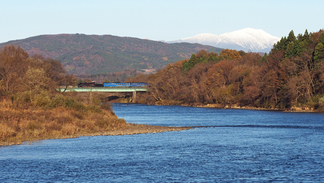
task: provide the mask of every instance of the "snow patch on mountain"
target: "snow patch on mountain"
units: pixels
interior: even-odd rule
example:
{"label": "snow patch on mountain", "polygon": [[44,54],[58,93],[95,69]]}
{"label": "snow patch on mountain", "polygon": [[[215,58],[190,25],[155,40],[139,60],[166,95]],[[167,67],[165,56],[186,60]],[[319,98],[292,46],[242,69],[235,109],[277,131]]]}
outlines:
{"label": "snow patch on mountain", "polygon": [[260,29],[246,28],[244,29],[218,35],[207,33],[199,34],[195,36],[174,41],[172,42],[178,42],[197,43],[205,45],[208,45],[216,47],[233,49],[246,51],[261,52],[266,52],[270,51],[274,44],[280,40],[280,38],[273,36],[266,32]]}

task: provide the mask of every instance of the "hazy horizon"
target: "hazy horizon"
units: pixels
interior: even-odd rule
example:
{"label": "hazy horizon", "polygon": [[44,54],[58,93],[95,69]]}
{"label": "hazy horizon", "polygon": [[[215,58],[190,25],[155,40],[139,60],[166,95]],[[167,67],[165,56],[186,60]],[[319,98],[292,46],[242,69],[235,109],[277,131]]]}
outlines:
{"label": "hazy horizon", "polygon": [[126,0],[117,1],[107,0],[79,1],[75,0],[65,1],[61,0],[51,1],[31,0],[27,1],[15,0],[10,1],[3,1],[0,10],[0,18],[3,28],[0,35],[0,43],[46,34],[73,34],[77,33],[84,34],[109,35],[124,37],[133,37],[158,41],[171,41],[188,37],[203,33],[221,34],[247,28],[261,29],[270,34],[277,37],[287,36],[290,31],[294,30],[295,34],[303,33],[306,29],[310,32],[316,32],[323,28],[318,20],[322,12],[324,1],[317,0],[309,1],[294,0],[281,1],[277,0],[273,1],[261,1],[251,0],[241,1],[237,0],[223,1],[201,0],[203,1],[184,1],[186,0],[173,1],[169,0],[152,2],[147,0],[134,1]]}

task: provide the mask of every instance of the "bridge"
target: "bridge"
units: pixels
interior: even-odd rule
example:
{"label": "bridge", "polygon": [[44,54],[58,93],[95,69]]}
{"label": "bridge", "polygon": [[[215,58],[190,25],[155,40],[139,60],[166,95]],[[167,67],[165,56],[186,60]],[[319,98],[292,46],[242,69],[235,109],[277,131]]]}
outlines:
{"label": "bridge", "polygon": [[76,87],[74,88],[66,88],[68,89],[62,88],[60,89],[62,93],[63,92],[133,92],[142,91],[144,92],[148,90],[145,88],[119,88],[101,87],[94,87],[80,88]]}
{"label": "bridge", "polygon": [[133,93],[133,97],[132,101],[135,102],[136,98],[136,92],[146,92],[147,90],[147,88],[139,87],[138,88],[132,87],[127,88],[119,87],[84,87],[73,87],[71,88],[61,88],[57,90],[60,90],[62,92],[109,92],[113,93],[120,92],[126,93],[131,92]]}

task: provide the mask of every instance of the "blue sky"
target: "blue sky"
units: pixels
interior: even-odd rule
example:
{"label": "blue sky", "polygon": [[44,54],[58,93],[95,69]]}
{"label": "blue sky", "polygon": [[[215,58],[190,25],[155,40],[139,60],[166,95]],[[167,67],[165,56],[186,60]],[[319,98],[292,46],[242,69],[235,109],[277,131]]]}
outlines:
{"label": "blue sky", "polygon": [[224,0],[220,1],[216,0],[108,0],[0,0],[0,43],[44,34],[78,33],[103,35],[108,34],[112,35],[145,38],[153,40],[159,40],[170,41],[193,36],[202,33],[220,34],[237,30],[249,27],[251,28],[262,29],[272,35],[279,37],[286,36],[293,29],[295,34],[304,33],[306,28],[310,32],[315,32],[324,28],[323,17],[324,13],[323,9],[324,5],[324,0]]}

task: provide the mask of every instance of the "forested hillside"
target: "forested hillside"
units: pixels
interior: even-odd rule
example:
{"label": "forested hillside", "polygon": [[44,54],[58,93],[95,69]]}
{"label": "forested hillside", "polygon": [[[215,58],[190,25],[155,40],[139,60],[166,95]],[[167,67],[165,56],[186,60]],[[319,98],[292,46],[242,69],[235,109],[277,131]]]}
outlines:
{"label": "forested hillside", "polygon": [[165,68],[154,74],[148,76],[140,75],[134,78],[129,79],[128,81],[146,82],[150,83],[151,93],[142,95],[142,102],[148,103],[171,104],[219,104],[223,106],[229,106],[233,105],[280,109],[287,109],[298,106],[303,107],[308,107],[319,110],[324,110],[324,35],[323,30],[309,34],[306,29],[305,34],[296,36],[292,30],[287,37],[284,37],[276,44],[268,55],[261,56],[255,53],[246,53],[242,51],[230,50],[227,49],[220,52],[220,54],[204,51],[204,50],[192,55],[190,59],[179,61],[174,64],[170,64]]}
{"label": "forested hillside", "polygon": [[15,41],[0,44],[0,47],[10,44],[22,47],[30,56],[37,54],[41,55],[45,58],[52,58],[60,61],[65,69],[68,73],[77,75],[82,74],[96,74],[113,73],[128,70],[144,71],[147,69],[160,69],[169,64],[182,59],[189,58],[192,53],[195,53],[199,50],[204,49],[215,52],[219,52],[223,49],[216,48],[211,46],[206,46],[198,44],[180,43],[171,44],[155,41],[126,37],[120,37],[108,35],[103,35],[65,34],[59,35],[43,35]]}

